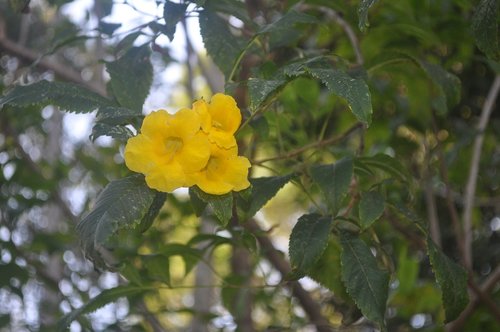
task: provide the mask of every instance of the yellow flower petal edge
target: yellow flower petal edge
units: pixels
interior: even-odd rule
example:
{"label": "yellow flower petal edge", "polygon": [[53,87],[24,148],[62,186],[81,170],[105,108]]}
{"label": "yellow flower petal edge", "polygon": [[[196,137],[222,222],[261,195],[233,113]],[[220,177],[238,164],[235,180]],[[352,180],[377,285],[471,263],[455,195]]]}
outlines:
{"label": "yellow flower petal edge", "polygon": [[171,192],[178,188],[196,185],[203,191],[210,194],[220,195],[235,191],[239,191],[249,187],[248,174],[251,165],[248,159],[238,155],[238,149],[234,135],[241,122],[241,113],[234,99],[230,96],[222,94],[215,94],[208,103],[202,99],[194,102],[191,109],[185,108],[172,115],[164,110],[155,111],[145,117],[139,135],[129,139],[126,145],[124,154],[125,164],[130,170],[144,174],[147,185],[154,189],[165,192]]}
{"label": "yellow flower petal edge", "polygon": [[193,175],[194,180],[197,186],[203,191],[210,194],[219,195],[225,194],[231,191],[239,191],[247,188],[251,185],[248,180],[248,169],[252,166],[246,157],[237,156],[237,146],[230,149],[219,148],[216,144],[212,144],[211,154],[206,167]]}
{"label": "yellow flower petal edge", "polygon": [[205,167],[210,156],[210,145],[206,136],[199,133],[201,123],[198,114],[189,109],[183,109],[172,115],[163,110],[153,112],[144,118],[140,134],[128,140],[124,154],[125,164],[131,170],[145,175],[148,186],[159,191],[170,192],[178,188],[194,185],[193,181],[187,174],[201,170]]}
{"label": "yellow flower petal edge", "polygon": [[233,135],[241,124],[241,112],[237,105],[235,100],[230,96],[219,93],[213,96],[208,104],[202,99],[193,103],[193,108],[199,115],[202,120],[201,128],[208,136],[209,141],[216,144],[222,148],[228,149],[236,146],[236,140]]}

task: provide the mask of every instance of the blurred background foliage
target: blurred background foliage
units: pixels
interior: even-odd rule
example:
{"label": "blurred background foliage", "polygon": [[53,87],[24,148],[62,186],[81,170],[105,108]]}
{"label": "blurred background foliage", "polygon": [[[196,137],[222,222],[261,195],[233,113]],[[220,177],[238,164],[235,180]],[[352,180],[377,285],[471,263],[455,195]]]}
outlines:
{"label": "blurred background foliage", "polygon": [[[300,215],[321,208],[320,191],[307,170],[313,164],[335,162],[346,156],[370,157],[380,153],[395,157],[412,180],[403,183],[382,172],[360,177],[353,194],[374,190],[382,192],[387,202],[410,206],[413,214],[405,217],[387,207],[371,231],[363,235],[388,260],[383,263],[391,273],[386,319],[389,331],[493,331],[499,328],[500,186],[500,114],[490,91],[498,90],[498,1],[280,1],[276,0],[128,1],[13,0],[0,2],[0,90],[5,94],[13,86],[46,79],[77,83],[101,95],[110,95],[109,76],[103,64],[117,59],[134,45],[148,45],[154,72],[151,90],[142,112],[163,108],[173,110],[190,105],[192,100],[225,90],[233,93],[249,124],[239,132],[241,153],[253,160],[252,176],[301,174],[287,185],[253,218],[261,226],[257,232],[251,226],[231,225],[231,232],[220,228],[212,215],[197,217],[186,190],[170,195],[150,229],[143,233],[121,230],[119,254],[129,260],[119,272],[96,269],[83,255],[74,227],[92,206],[98,193],[108,182],[130,174],[123,163],[123,141],[100,136],[94,143],[90,140],[92,116],[60,113],[56,107],[5,107],[0,112],[0,331],[53,331],[58,320],[107,289],[126,284],[150,285],[147,294],[125,287],[122,294],[110,294],[90,312],[108,302],[115,301],[89,315],[80,315],[68,328],[73,331],[315,331],[315,326],[266,251],[271,248],[259,239],[263,228],[277,250],[278,262],[286,256],[289,234]],[[326,55],[338,66],[367,81],[370,90],[373,114],[369,128],[362,127],[345,102],[312,77],[303,76],[272,87],[283,78],[282,69],[294,59]],[[377,327],[362,317],[340,282],[338,242],[331,241],[326,253],[330,258],[315,277],[299,281],[333,329],[349,331],[371,331]],[[417,220],[451,259],[467,267],[470,303],[458,319],[445,325],[440,289],[436,284]],[[467,186],[479,120],[489,98],[494,106],[483,133],[470,230],[466,225]],[[493,17],[496,32],[471,26],[482,17]],[[211,59],[200,46],[197,24],[199,15],[203,38]],[[237,70],[230,65],[246,45]],[[481,42],[482,34],[495,37],[488,46]],[[365,4],[370,11],[357,10]]]}

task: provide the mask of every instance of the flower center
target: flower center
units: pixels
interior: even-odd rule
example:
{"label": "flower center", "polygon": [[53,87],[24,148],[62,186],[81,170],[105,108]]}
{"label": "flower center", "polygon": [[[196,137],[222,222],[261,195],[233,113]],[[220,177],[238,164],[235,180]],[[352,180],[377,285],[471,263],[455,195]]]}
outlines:
{"label": "flower center", "polygon": [[217,129],[223,130],[221,129],[223,129],[223,125],[219,122],[214,120],[212,120],[212,126],[216,128]]}
{"label": "flower center", "polygon": [[166,157],[168,162],[171,162],[175,155],[183,146],[183,141],[181,138],[175,137],[170,137],[166,139],[164,149],[164,153]]}

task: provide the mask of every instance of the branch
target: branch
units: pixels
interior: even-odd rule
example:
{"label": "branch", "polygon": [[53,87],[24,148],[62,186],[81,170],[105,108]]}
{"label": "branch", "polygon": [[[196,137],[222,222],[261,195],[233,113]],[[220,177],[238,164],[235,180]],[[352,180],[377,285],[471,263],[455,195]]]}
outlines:
{"label": "branch", "polygon": [[[469,303],[465,309],[455,321],[448,323],[445,327],[446,332],[458,332],[463,330],[463,327],[468,318],[472,315],[481,301],[480,297],[474,294]],[[490,292],[496,285],[500,279],[500,266],[498,266],[483,283],[479,288],[483,294]]]}
{"label": "branch", "polygon": [[474,198],[476,190],[477,180],[479,169],[479,164],[481,156],[481,151],[484,138],[484,132],[488,123],[496,99],[500,89],[500,75],[497,75],[489,91],[483,106],[479,122],[477,126],[477,130],[478,132],[474,142],[471,164],[467,184],[465,189],[464,206],[463,219],[464,241],[464,261],[465,265],[468,269],[472,269],[472,210],[474,203]]}
{"label": "branch", "polygon": [[65,66],[59,63],[54,62],[42,57],[41,55],[30,49],[16,43],[7,38],[5,31],[5,25],[4,21],[0,19],[0,50],[9,54],[15,56],[43,69],[52,71],[58,77],[63,80],[79,84],[99,94],[105,96],[106,94],[106,88],[100,84],[92,84],[82,79],[81,74],[77,71],[70,67]]}
{"label": "branch", "polygon": [[[287,287],[291,290],[292,294],[298,299],[303,309],[306,313],[311,321],[316,327],[318,332],[327,332],[333,330],[328,321],[321,313],[321,307],[297,281],[292,281],[287,283]],[[254,220],[248,220],[244,225],[244,227],[251,231],[256,237],[262,249],[262,252],[270,262],[280,273],[283,277],[287,275],[291,272],[291,267],[278,250],[274,246],[269,238],[264,233],[264,232]]]}
{"label": "branch", "polygon": [[333,137],[323,140],[318,141],[304,146],[295,150],[293,150],[285,154],[259,160],[255,161],[251,161],[253,165],[258,165],[270,161],[284,159],[289,159],[298,155],[308,150],[316,148],[320,148],[326,146],[337,143],[341,141],[347,137],[352,133],[361,128],[363,128],[363,124],[358,122],[341,135],[339,136]]}
{"label": "branch", "polygon": [[[459,250],[462,263],[466,262],[465,261],[465,251],[463,238],[464,238],[461,225],[459,216],[453,199],[452,192],[449,180],[448,169],[446,164],[443,150],[442,146],[439,142],[436,147],[439,164],[440,173],[442,180],[445,185],[445,198],[455,236],[458,249]],[[438,128],[433,113],[432,123],[434,134],[437,137]]]}
{"label": "branch", "polygon": [[331,8],[323,6],[319,6],[303,4],[299,6],[300,11],[304,11],[312,9],[316,9],[324,13],[328,18],[338,24],[344,31],[349,39],[355,54],[356,60],[356,65],[361,66],[363,65],[364,61],[361,50],[359,41],[354,31],[347,21],[346,22],[341,15]]}

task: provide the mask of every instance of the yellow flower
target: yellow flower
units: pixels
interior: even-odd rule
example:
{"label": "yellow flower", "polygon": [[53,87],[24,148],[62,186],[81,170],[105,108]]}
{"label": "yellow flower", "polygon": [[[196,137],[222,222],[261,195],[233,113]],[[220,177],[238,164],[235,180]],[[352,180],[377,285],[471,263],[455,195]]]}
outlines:
{"label": "yellow flower", "polygon": [[173,115],[163,110],[156,111],[145,117],[139,135],[129,139],[125,148],[124,156],[127,167],[133,171],[144,174],[148,186],[163,192],[171,192],[180,187],[194,185],[194,179],[188,175],[199,171],[206,166],[210,156],[210,145],[206,135],[200,131],[201,123],[200,115],[189,109],[182,109]]}
{"label": "yellow flower", "polygon": [[200,115],[201,121],[201,128],[208,136],[209,141],[217,145],[221,148],[229,149],[237,145],[234,135],[241,123],[241,113],[234,99],[230,96],[219,93],[213,96],[208,104],[203,99],[196,101],[193,105],[193,109]]}
{"label": "yellow flower", "polygon": [[244,157],[238,156],[238,150],[236,145],[228,149],[224,149],[215,144],[211,144],[211,155],[205,168],[193,175],[196,185],[203,191],[210,194],[219,195],[225,194],[233,190],[238,191],[242,190],[250,186],[248,179],[248,170],[251,165],[248,159]]}

